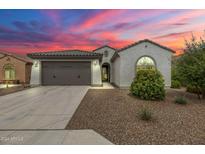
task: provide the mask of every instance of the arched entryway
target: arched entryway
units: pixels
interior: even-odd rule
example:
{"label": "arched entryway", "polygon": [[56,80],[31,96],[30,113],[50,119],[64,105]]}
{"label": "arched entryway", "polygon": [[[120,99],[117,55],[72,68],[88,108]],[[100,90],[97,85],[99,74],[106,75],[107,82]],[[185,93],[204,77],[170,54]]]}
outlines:
{"label": "arched entryway", "polygon": [[105,82],[110,82],[110,64],[108,63],[104,63],[102,66],[102,81]]}

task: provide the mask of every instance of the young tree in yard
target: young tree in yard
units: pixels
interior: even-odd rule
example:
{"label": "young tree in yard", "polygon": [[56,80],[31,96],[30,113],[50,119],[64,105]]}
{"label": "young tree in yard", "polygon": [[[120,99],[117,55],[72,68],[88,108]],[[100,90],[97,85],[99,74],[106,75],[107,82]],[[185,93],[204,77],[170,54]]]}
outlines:
{"label": "young tree in yard", "polygon": [[198,42],[194,36],[191,37],[193,38],[189,41],[186,40],[186,44],[185,51],[184,55],[178,60],[177,68],[180,75],[184,81],[186,85],[190,85],[197,89],[197,91],[199,91],[197,94],[200,99],[201,97],[200,91],[202,93],[202,98],[205,99],[205,42],[204,38],[200,38],[200,39]]}

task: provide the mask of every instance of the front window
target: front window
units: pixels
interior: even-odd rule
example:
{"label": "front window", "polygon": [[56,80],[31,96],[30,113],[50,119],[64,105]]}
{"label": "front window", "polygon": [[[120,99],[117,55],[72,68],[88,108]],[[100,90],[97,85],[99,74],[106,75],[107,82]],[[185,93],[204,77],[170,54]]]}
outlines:
{"label": "front window", "polygon": [[137,70],[142,69],[155,69],[156,65],[155,67],[155,63],[153,59],[147,56],[145,56],[141,57],[137,62],[136,70],[137,68]]}
{"label": "front window", "polygon": [[15,71],[14,66],[10,64],[6,64],[4,67],[4,79],[7,80],[15,80]]}

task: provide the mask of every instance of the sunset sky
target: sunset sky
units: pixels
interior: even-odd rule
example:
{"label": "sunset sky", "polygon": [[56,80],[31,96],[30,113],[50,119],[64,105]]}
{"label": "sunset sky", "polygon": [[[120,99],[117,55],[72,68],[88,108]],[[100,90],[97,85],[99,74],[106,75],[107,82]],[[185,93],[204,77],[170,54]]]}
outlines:
{"label": "sunset sky", "polygon": [[182,50],[184,46],[184,39],[190,39],[192,33],[198,37],[204,35],[205,25],[205,10],[0,10],[0,51],[5,51],[23,54],[33,52],[71,49],[92,50],[104,45],[109,45],[115,48],[120,48],[142,39],[149,39],[173,49],[179,54]]}

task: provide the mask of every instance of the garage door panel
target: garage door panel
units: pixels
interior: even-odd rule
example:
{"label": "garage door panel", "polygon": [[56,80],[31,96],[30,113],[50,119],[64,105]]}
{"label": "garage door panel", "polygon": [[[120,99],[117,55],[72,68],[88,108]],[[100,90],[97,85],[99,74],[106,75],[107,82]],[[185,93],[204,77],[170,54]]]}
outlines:
{"label": "garage door panel", "polygon": [[42,67],[42,83],[46,85],[90,85],[91,83],[91,63],[89,62],[43,62]]}

